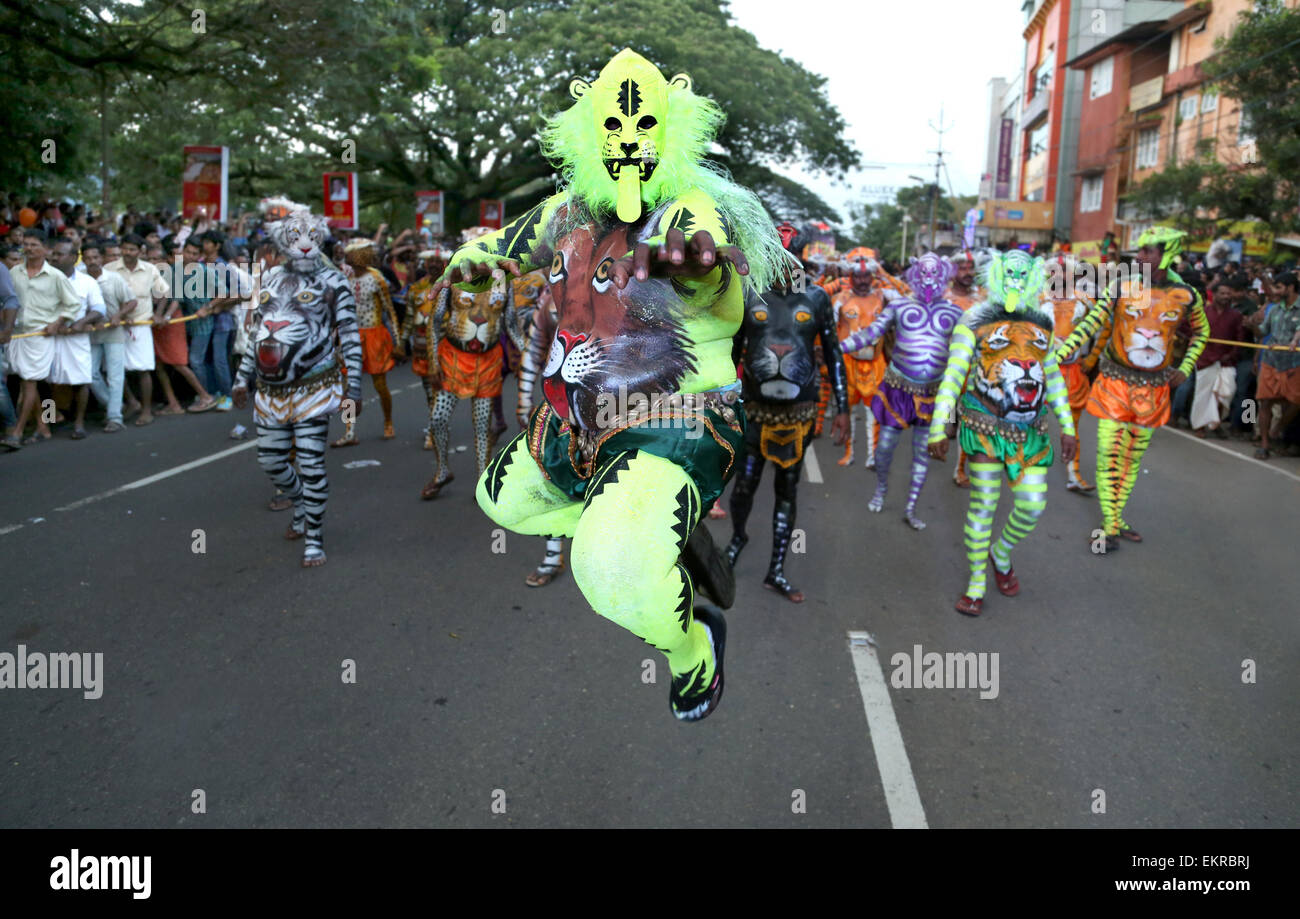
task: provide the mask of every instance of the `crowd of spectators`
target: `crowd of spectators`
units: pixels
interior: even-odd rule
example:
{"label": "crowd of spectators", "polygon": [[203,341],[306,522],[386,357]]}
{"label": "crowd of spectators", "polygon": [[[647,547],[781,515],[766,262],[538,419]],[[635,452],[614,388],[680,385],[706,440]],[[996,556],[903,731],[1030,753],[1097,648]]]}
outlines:
{"label": "crowd of spectators", "polygon": [[[230,410],[232,379],[243,353],[256,294],[256,277],[278,260],[257,212],[246,212],[227,222],[211,221],[201,212],[188,220],[166,211],[140,212],[131,207],[113,221],[78,203],[22,200],[18,195],[0,193],[0,380],[0,447],[14,450],[50,439],[56,426],[68,425],[71,439],[85,439],[90,395],[103,415],[103,432],[118,433],[126,423],[149,425],[157,417]],[[399,321],[404,314],[407,289],[424,275],[419,252],[449,244],[408,228],[394,237],[383,224],[370,240],[377,250],[375,264],[388,283]],[[344,273],[351,273],[342,256],[346,242],[362,234],[339,231],[323,248]]]}

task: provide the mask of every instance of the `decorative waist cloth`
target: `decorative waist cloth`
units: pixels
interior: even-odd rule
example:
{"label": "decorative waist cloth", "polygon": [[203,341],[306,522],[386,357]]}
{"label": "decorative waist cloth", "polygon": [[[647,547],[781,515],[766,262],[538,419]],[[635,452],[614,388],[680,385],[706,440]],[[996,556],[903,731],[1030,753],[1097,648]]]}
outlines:
{"label": "decorative waist cloth", "polygon": [[746,401],[747,444],[766,460],[782,468],[789,468],[801,462],[804,454],[804,448],[818,413],[818,402],[774,403],[751,399]]}
{"label": "decorative waist cloth", "polygon": [[983,411],[977,400],[965,393],[959,409],[958,443],[968,455],[986,455],[1004,464],[1013,484],[1019,483],[1026,469],[1036,467],[1048,467],[1053,463],[1054,453],[1048,433],[1046,413],[1041,414],[1034,422],[1023,425],[1007,422]]}
{"label": "decorative waist cloth", "polygon": [[1103,355],[1099,362],[1099,372],[1103,375],[1136,386],[1159,386],[1168,384],[1176,369],[1172,366],[1159,370],[1149,371],[1130,368],[1113,361],[1108,355]]}
{"label": "decorative waist cloth", "polygon": [[938,393],[942,380],[941,378],[926,382],[912,380],[899,372],[891,362],[885,372],[884,382],[897,389],[910,394],[928,397],[933,397]]}
{"label": "decorative waist cloth", "polygon": [[532,456],[550,482],[574,499],[581,499],[593,474],[605,460],[624,450],[641,450],[678,464],[694,480],[706,510],[721,494],[743,449],[746,419],[738,384],[705,393],[679,393],[651,398],[648,406],[616,415],[607,426],[597,431],[579,430],[560,418],[549,403],[543,402],[533,411],[529,424],[528,446]]}

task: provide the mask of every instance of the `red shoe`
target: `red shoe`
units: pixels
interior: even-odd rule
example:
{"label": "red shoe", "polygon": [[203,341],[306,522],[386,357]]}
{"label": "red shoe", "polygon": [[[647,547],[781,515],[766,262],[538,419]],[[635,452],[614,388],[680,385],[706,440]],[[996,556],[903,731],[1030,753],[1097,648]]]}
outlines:
{"label": "red shoe", "polygon": [[972,616],[979,616],[982,612],[982,598],[973,599],[964,594],[957,602],[955,606],[956,611],[965,615]]}
{"label": "red shoe", "polygon": [[990,551],[989,560],[992,565],[996,584],[999,590],[1004,596],[1013,597],[1018,595],[1020,588],[1018,580],[1015,575],[1013,568],[1004,575],[999,571]]}

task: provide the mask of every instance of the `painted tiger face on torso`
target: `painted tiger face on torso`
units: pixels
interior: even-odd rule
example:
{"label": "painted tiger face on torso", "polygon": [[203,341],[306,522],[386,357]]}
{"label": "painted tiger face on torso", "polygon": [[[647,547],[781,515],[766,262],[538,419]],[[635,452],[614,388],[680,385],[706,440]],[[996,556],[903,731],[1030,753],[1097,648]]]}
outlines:
{"label": "painted tiger face on torso", "polygon": [[1041,324],[1009,317],[985,323],[974,330],[977,350],[976,360],[972,370],[971,390],[992,414],[1011,422],[1026,423],[1037,419],[1044,402],[1046,379],[1044,364],[1051,344],[1052,333]]}
{"label": "painted tiger face on torso", "polygon": [[1189,307],[1196,301],[1193,291],[1184,285],[1159,288],[1142,285],[1140,281],[1123,281],[1113,307],[1113,329],[1108,351],[1111,358],[1128,367],[1143,371],[1160,371],[1168,367],[1173,358],[1174,336]]}
{"label": "painted tiger face on torso", "polygon": [[302,379],[322,365],[332,360],[334,349],[331,331],[336,291],[323,283],[323,274],[301,274],[276,267],[263,276],[252,338],[256,369],[259,379],[280,384]]}
{"label": "painted tiger face on torso", "polygon": [[[709,307],[690,307],[678,294],[671,281],[652,277],[644,281],[630,280],[624,290],[618,290],[611,273],[613,264],[635,246],[631,225],[616,223],[609,225],[592,224],[579,227],[557,241],[546,275],[557,311],[556,330],[543,371],[543,390],[549,403],[561,418],[591,431],[599,427],[601,394],[642,393],[650,397],[678,392],[685,377],[697,367],[685,324]],[[734,322],[725,337],[727,350],[736,326]]]}
{"label": "painted tiger face on torso", "polygon": [[505,308],[505,292],[497,287],[477,294],[459,290],[453,290],[445,325],[445,333],[450,343],[461,350],[473,353],[482,353],[498,343],[501,316]]}

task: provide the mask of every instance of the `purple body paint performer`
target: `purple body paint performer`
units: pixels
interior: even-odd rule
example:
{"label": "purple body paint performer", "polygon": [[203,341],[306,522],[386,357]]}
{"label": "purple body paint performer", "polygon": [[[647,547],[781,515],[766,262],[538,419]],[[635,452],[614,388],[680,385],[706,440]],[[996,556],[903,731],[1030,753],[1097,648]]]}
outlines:
{"label": "purple body paint performer", "polygon": [[883,511],[892,456],[904,428],[913,427],[913,455],[911,483],[905,510],[905,521],[917,531],[926,525],[915,516],[915,507],[928,470],[927,437],[934,403],[947,361],[950,335],[963,310],[943,297],[955,270],[946,258],[929,253],[911,261],[904,277],[913,295],[893,299],[867,329],[858,332],[841,342],[842,351],[850,353],[877,342],[892,325],[896,330],[896,342],[890,364],[870,409],[882,430],[876,456],[877,489],[868,506],[873,513]]}

